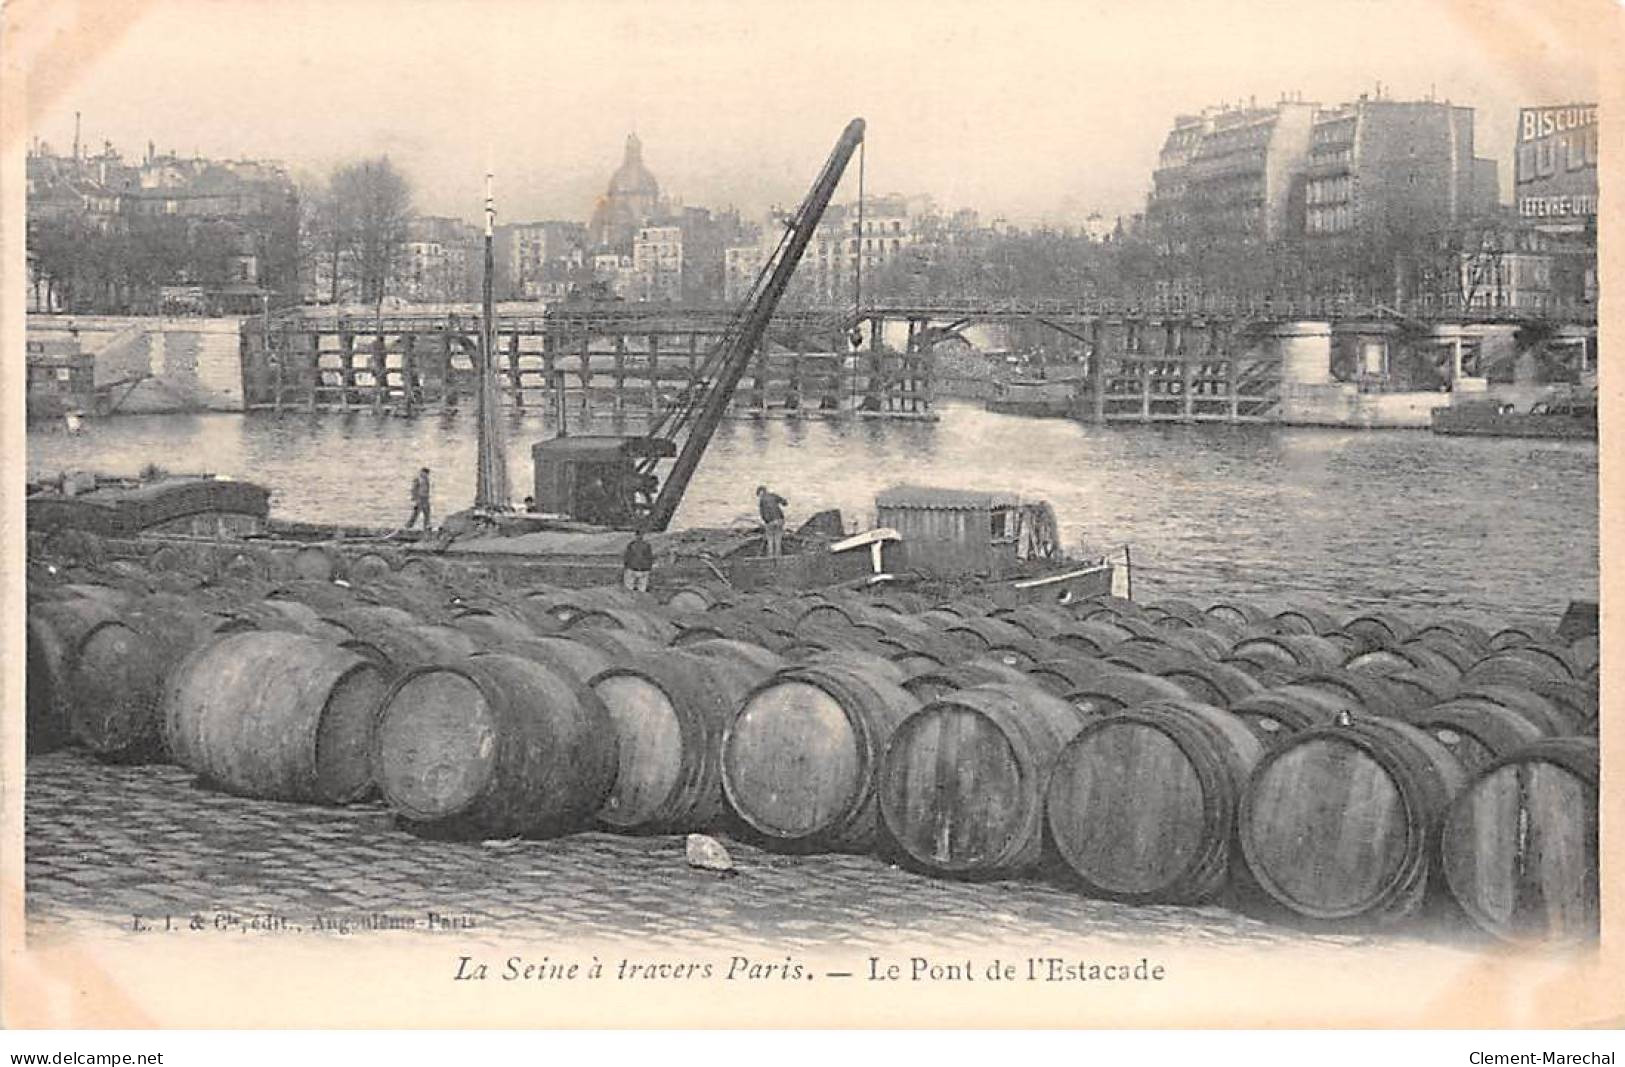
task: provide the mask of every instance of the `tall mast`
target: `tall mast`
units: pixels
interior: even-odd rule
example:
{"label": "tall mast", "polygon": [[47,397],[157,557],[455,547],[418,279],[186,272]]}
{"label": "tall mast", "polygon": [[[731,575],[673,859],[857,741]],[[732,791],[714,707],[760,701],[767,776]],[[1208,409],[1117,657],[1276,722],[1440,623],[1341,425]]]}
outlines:
{"label": "tall mast", "polygon": [[495,359],[496,327],[494,313],[494,215],[493,174],[486,174],[483,292],[477,394],[478,464],[474,508],[482,510],[507,510],[511,504],[501,420],[501,406]]}

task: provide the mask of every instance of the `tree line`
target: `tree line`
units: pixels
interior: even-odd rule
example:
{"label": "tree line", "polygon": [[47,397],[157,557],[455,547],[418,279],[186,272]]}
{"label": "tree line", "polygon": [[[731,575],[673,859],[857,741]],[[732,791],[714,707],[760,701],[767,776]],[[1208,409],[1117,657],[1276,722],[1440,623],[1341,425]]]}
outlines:
{"label": "tree line", "polygon": [[41,306],[77,313],[149,313],[161,310],[160,293],[167,286],[196,286],[210,292],[244,284],[265,290],[271,307],[296,304],[319,282],[318,298],[379,303],[404,268],[412,209],[410,184],[386,156],[338,165],[325,179],[289,189],[287,198],[273,198],[263,212],[240,216],[79,212],[62,216],[28,218],[27,251]]}

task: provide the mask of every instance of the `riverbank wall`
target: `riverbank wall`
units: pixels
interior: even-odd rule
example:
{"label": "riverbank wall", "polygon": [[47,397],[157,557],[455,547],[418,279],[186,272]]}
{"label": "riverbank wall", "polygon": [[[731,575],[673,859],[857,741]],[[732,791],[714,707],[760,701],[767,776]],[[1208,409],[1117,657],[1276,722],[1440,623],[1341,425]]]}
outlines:
{"label": "riverbank wall", "polygon": [[244,411],[240,318],[30,315],[26,324],[27,339],[54,350],[70,345],[93,357],[97,414],[135,414]]}

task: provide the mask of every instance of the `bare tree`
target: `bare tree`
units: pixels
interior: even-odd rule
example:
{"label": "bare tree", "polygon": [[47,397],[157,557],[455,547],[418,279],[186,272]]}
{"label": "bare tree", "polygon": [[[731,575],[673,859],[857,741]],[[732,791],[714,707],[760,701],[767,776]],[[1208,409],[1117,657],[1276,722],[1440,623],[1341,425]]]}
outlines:
{"label": "bare tree", "polygon": [[362,302],[378,305],[403,266],[411,209],[411,193],[406,179],[385,156],[339,167],[330,179],[329,190],[333,203],[335,229],[339,247],[349,255]]}

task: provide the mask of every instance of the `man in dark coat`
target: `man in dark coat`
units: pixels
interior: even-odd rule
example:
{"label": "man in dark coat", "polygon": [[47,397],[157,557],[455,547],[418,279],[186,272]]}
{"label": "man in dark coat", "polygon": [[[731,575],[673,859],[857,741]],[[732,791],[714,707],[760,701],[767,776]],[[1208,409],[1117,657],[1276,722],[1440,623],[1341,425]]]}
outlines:
{"label": "man in dark coat", "polygon": [[423,521],[423,527],[426,531],[431,528],[431,518],[430,499],[431,495],[430,480],[430,468],[422,467],[413,482],[411,493],[413,509],[405,528],[411,529],[421,514]]}
{"label": "man in dark coat", "polygon": [[768,556],[773,559],[782,556],[782,541],[785,523],[784,509],[788,504],[787,500],[763,486],[758,486],[756,490],[759,511],[763,524]]}
{"label": "man in dark coat", "polygon": [[637,593],[647,593],[654,560],[652,546],[645,540],[642,527],[635,530],[633,539],[628,543],[623,558],[623,586],[627,591]]}

